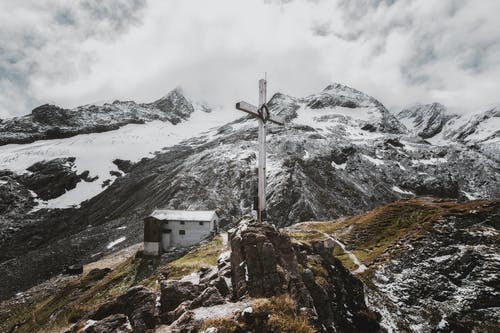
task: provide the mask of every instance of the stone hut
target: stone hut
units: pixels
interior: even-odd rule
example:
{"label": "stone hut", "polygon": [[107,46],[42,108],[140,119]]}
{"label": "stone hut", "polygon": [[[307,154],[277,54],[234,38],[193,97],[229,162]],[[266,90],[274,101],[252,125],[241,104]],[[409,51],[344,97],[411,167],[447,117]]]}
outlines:
{"label": "stone hut", "polygon": [[193,245],[198,243],[202,240],[215,234],[218,232],[218,217],[216,211],[199,211],[177,210],[170,210],[160,209],[155,211],[144,219],[144,255],[158,255],[172,247],[184,247]]}

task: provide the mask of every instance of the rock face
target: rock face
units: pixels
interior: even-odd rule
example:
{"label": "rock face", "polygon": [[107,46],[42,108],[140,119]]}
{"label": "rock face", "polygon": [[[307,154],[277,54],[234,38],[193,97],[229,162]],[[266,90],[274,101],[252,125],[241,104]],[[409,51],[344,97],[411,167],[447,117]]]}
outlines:
{"label": "rock face", "polygon": [[324,332],[382,332],[378,322],[379,316],[367,308],[364,299],[363,285],[361,281],[349,273],[337,259],[332,256],[333,245],[318,241],[311,246],[293,244],[288,236],[277,231],[272,225],[250,223],[241,225],[231,235],[231,257],[233,297],[239,299],[246,296],[255,297],[268,297],[288,294],[295,300],[298,307],[308,309],[307,312],[312,313],[318,328]]}
{"label": "rock face", "polygon": [[500,287],[498,281],[500,262],[497,255],[499,251],[500,206],[498,202],[479,202],[452,205],[444,216],[433,223],[414,240],[410,239],[400,244],[393,255],[388,250],[387,255],[391,260],[382,260],[380,264],[375,266],[369,277],[374,287],[367,290],[371,304],[383,313],[384,324],[396,331],[409,332],[419,331],[428,332],[496,332],[498,327],[500,301]]}
{"label": "rock face", "polygon": [[83,172],[82,174],[78,175],[74,169],[75,157],[69,157],[67,158],[60,158],[36,163],[28,168],[29,173],[19,176],[19,181],[29,189],[33,191],[37,196],[43,200],[47,200],[55,198],[76,187],[77,183],[82,180],[87,181],[91,181],[96,180],[88,178],[88,172]]}
{"label": "rock face", "polygon": [[441,132],[445,123],[449,120],[458,116],[456,115],[447,114],[446,107],[438,103],[434,103],[426,105],[417,105],[403,110],[397,114],[397,118],[410,130],[414,131],[419,136],[425,139],[432,137]]}
{"label": "rock face", "polygon": [[31,114],[26,116],[3,120],[0,124],[0,145],[15,143],[27,143],[44,139],[53,139],[69,137],[80,134],[104,132],[117,129],[122,126],[129,124],[138,124],[153,120],[167,121],[176,124],[187,119],[196,108],[206,112],[211,112],[207,106],[197,104],[185,97],[180,89],[175,89],[162,98],[154,102],[139,104],[132,101],[116,101],[99,106],[93,105],[82,106],[74,109],[64,109],[54,105],[46,104],[33,109]]}
{"label": "rock face", "polygon": [[270,224],[258,225],[254,223],[236,229],[235,234],[230,234],[231,242],[231,276],[233,288],[233,298],[239,299],[247,295],[251,297],[269,297],[289,293],[295,298],[300,300],[299,305],[311,307],[312,301],[308,296],[303,282],[300,276],[297,259],[288,236],[280,233]]}

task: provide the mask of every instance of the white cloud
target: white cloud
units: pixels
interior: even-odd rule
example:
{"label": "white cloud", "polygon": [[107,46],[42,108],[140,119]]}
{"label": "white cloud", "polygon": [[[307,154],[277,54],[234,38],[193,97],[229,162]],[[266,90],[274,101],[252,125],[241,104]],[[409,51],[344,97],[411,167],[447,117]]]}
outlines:
{"label": "white cloud", "polygon": [[497,96],[500,67],[500,27],[495,19],[500,7],[499,1],[448,0],[390,1],[377,0],[298,1],[188,0],[154,1],[110,0],[106,1],[86,0],[78,3],[59,0],[39,1],[0,3],[0,116],[25,114],[38,103],[52,102],[68,107],[105,100],[128,99],[151,101],[163,95],[176,86],[182,86],[190,95],[213,104],[226,105],[229,113],[234,102],[240,99],[256,100],[258,79],[267,71],[271,92],[279,91],[297,96],[303,96],[320,90],[332,81],[348,84],[372,95],[392,109],[416,102],[438,102],[470,111],[481,111],[500,100]]}

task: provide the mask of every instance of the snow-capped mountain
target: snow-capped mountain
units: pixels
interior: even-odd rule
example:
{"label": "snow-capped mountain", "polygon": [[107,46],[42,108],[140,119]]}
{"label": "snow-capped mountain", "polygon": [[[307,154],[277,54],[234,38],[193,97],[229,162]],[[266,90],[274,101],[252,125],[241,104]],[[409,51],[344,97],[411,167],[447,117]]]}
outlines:
{"label": "snow-capped mountain", "polygon": [[[23,145],[8,145],[0,147],[1,167],[9,170],[0,175],[0,194],[5,198],[0,206],[3,213],[0,234],[0,273],[4,274],[10,292],[32,284],[36,275],[40,280],[59,271],[66,265],[95,258],[105,252],[141,241],[142,219],[156,207],[183,209],[218,209],[224,223],[230,223],[251,212],[256,180],[257,127],[254,118],[241,118],[209,130],[210,125],[220,124],[221,118],[188,106],[180,108],[176,116],[190,114],[189,118],[175,125],[170,122],[153,121],[142,124],[132,124],[109,132],[78,135],[71,138],[38,141]],[[281,226],[309,220],[322,220],[359,213],[388,202],[417,195],[432,195],[459,199],[494,198],[499,196],[499,161],[483,150],[454,136],[447,136],[445,141],[434,144],[432,138],[424,139],[416,135],[374,98],[347,86],[332,84],[317,94],[300,98],[277,94],[269,101],[270,112],[286,119],[286,126],[268,125],[268,213],[270,221]],[[71,165],[78,179],[72,176],[64,194],[47,200],[41,199],[37,185],[47,167],[29,168],[39,161],[75,157],[62,162]],[[154,110],[165,113],[180,97],[157,103]],[[41,200],[49,207],[63,207],[81,205],[78,209],[39,209]],[[497,118],[494,113],[488,118],[478,122],[476,131]],[[487,138],[497,136],[494,127],[489,133],[481,132]],[[498,146],[490,145],[491,151],[498,154]],[[27,169],[31,178],[22,177]]]}
{"label": "snow-capped mountain", "polygon": [[470,115],[460,115],[449,112],[446,107],[438,103],[423,105],[419,104],[405,109],[398,113],[397,118],[412,134],[428,140],[430,142],[437,145],[447,145],[459,143],[471,146],[475,146],[493,159],[500,160],[500,158],[498,146],[500,142],[500,107],[496,107],[481,113]]}
{"label": "snow-capped mountain", "polygon": [[139,104],[132,101],[116,101],[99,106],[95,105],[86,105],[71,109],[64,109],[54,105],[45,104],[36,108],[28,115],[0,121],[0,145],[12,143],[27,143],[44,139],[55,139],[69,137],[81,134],[104,132],[114,130],[128,124],[142,124],[149,121],[156,120],[176,124],[186,120],[197,110],[210,113],[211,109],[207,106],[193,101],[185,96],[180,88],[176,88],[163,97],[151,103],[145,103]]}
{"label": "snow-capped mountain", "polygon": [[437,103],[433,103],[431,104],[423,105],[419,104],[403,110],[397,114],[398,120],[404,124],[408,130],[409,130],[414,134],[419,136],[425,139],[433,137],[442,131],[443,127],[450,119],[457,118],[459,115],[452,114],[448,114],[446,107],[444,105]]}

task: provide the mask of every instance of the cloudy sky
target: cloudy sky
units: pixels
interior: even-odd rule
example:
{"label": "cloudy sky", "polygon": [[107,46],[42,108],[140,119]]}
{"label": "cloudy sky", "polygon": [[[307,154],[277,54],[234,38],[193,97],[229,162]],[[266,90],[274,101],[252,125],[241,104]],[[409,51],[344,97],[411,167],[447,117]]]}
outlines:
{"label": "cloudy sky", "polygon": [[26,114],[35,106],[44,103],[53,103],[67,107],[122,99],[143,102],[155,100],[179,85],[191,96],[214,105],[231,107],[238,99],[257,100],[257,80],[267,71],[270,93],[278,91],[296,96],[304,96],[319,91],[332,82],[344,83],[374,96],[392,110],[417,102],[425,103],[436,101],[463,112],[478,112],[500,103],[500,0],[297,0],[293,1],[223,0],[74,0],[0,0],[0,118]]}

